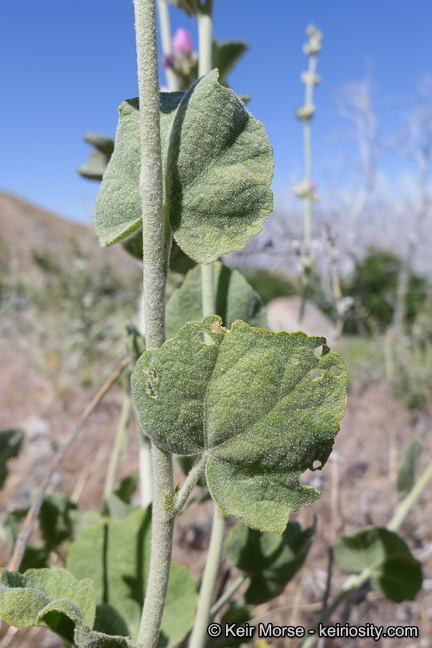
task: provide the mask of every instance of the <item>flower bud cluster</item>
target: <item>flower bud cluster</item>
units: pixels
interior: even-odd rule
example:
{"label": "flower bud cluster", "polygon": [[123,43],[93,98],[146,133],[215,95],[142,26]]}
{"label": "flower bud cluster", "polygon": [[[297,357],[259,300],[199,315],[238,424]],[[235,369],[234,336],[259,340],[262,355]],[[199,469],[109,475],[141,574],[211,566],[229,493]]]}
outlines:
{"label": "flower bud cluster", "polygon": [[317,196],[316,191],[318,186],[316,180],[311,180],[310,182],[304,181],[298,184],[294,188],[294,192],[296,196],[303,200],[308,200],[312,202],[317,202]]}
{"label": "flower bud cluster", "polygon": [[186,90],[197,78],[198,55],[193,50],[193,44],[190,33],[185,28],[179,28],[172,39],[172,47],[173,51],[169,54],[163,57],[162,62],[162,66],[166,69],[171,69],[177,76],[181,83],[181,89]]}
{"label": "flower bud cluster", "polygon": [[322,34],[315,26],[311,25],[307,28],[306,32],[309,37],[309,42],[304,45],[303,50],[304,53],[309,56],[318,54],[322,47]]}

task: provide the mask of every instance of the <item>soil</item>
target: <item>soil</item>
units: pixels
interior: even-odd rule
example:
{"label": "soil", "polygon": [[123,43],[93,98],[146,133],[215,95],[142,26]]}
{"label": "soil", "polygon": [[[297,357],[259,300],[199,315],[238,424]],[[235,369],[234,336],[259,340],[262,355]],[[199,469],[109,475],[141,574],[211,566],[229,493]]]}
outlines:
{"label": "soil", "polygon": [[[414,419],[383,380],[376,381],[372,370],[370,381],[349,384],[347,409],[331,458],[322,470],[305,475],[304,482],[322,491],[322,499],[291,517],[303,526],[310,526],[317,516],[317,536],[304,567],[279,598],[254,610],[254,622],[312,627],[322,605],[326,587],[329,563],[329,547],[341,533],[352,533],[367,524],[386,526],[397,504],[395,485],[397,469],[407,443],[415,437],[421,440],[423,447],[420,471],[430,462],[432,455],[431,414],[422,410]],[[20,426],[27,432],[20,457],[9,462],[10,474],[0,495],[0,508],[3,513],[27,505],[44,478],[48,467],[58,449],[66,443],[95,392],[115,368],[120,358],[110,357],[100,368],[98,386],[87,388],[72,375],[66,383],[59,384],[59,373],[42,371],[44,350],[11,325],[0,341],[0,428]],[[366,587],[347,600],[332,618],[332,623],[391,625],[409,624],[419,627],[420,639],[381,639],[380,648],[430,648],[432,643],[432,484],[429,484],[399,530],[417,558],[423,562],[424,587],[414,602],[397,605],[388,602]],[[71,449],[51,487],[73,497],[84,510],[100,510],[104,479],[121,407],[121,386],[115,385],[106,396]],[[178,519],[175,535],[174,560],[188,567],[198,583],[202,571],[211,526],[212,502],[192,506]],[[4,648],[52,648],[61,644],[56,636],[42,629],[14,630],[5,624],[0,645]],[[137,471],[137,425],[134,419],[129,447],[121,459],[117,479]],[[325,648],[367,648],[376,644],[370,639],[332,640],[325,642]],[[335,595],[347,576],[334,564],[332,570],[331,597]],[[274,639],[270,644],[275,648],[294,648],[296,640]],[[9,549],[4,540],[0,540],[0,561],[3,566],[8,563]],[[0,214],[6,203],[16,207],[16,198],[0,196]],[[221,580],[229,568],[225,558],[221,567]],[[228,576],[230,583],[238,577],[232,568]],[[182,481],[182,473],[176,468],[176,481]],[[29,242],[20,254],[28,254]],[[240,600],[243,589],[235,597]]]}

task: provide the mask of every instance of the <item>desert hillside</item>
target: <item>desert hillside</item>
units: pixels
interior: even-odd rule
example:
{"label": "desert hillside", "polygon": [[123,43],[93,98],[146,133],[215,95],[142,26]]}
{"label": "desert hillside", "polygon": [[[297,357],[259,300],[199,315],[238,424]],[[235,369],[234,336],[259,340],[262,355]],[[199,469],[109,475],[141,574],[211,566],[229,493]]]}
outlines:
{"label": "desert hillside", "polygon": [[137,267],[134,259],[127,254],[120,245],[107,249],[100,248],[94,229],[84,224],[69,221],[10,194],[0,191],[0,245],[7,250],[15,271],[27,271],[34,268],[32,251],[39,253],[49,253],[64,269],[71,256],[79,256],[88,260],[92,265],[99,267],[107,263],[115,264],[120,272],[127,272]]}

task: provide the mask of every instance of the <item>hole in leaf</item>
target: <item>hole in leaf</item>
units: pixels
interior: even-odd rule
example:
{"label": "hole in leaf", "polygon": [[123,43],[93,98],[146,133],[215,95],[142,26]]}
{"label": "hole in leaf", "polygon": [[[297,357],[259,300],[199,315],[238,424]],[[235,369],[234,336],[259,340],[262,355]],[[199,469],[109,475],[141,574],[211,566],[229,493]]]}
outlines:
{"label": "hole in leaf", "polygon": [[321,357],[323,350],[323,345],[320,345],[320,346],[314,349],[314,354],[317,358]]}
{"label": "hole in leaf", "polygon": [[317,470],[321,468],[322,468],[322,462],[319,460],[315,460],[312,467],[312,470]]}
{"label": "hole in leaf", "polygon": [[145,389],[148,396],[154,399],[158,398],[157,397],[156,392],[155,392],[152,384],[150,379],[147,377],[146,376],[145,383]]}
{"label": "hole in leaf", "polygon": [[198,333],[198,338],[200,343],[207,346],[210,346],[215,344],[215,342],[212,338],[207,332],[200,330]]}
{"label": "hole in leaf", "polygon": [[158,382],[159,378],[157,374],[155,369],[153,368],[151,368],[149,373],[156,382],[157,380]]}
{"label": "hole in leaf", "polygon": [[324,375],[322,371],[318,370],[313,370],[311,373],[311,377],[312,381],[315,381],[321,379]]}
{"label": "hole in leaf", "polygon": [[339,368],[334,365],[330,368],[331,373],[335,376],[338,377],[342,375],[343,373],[343,371]]}
{"label": "hole in leaf", "polygon": [[291,358],[291,363],[295,365],[297,365],[299,361],[299,359],[297,358]]}

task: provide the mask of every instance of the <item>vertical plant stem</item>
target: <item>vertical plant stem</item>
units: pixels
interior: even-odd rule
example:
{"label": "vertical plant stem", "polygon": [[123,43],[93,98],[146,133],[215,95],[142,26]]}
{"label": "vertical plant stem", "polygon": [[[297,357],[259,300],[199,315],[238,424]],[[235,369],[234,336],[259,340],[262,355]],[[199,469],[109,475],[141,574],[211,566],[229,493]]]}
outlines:
{"label": "vertical plant stem", "polygon": [[[157,349],[163,344],[165,336],[165,296],[169,249],[167,241],[170,237],[169,225],[164,217],[163,204],[163,183],[160,132],[158,64],[157,59],[155,0],[134,0],[140,112],[141,168],[139,185],[142,204],[143,228],[143,286],[145,302],[145,337],[147,350]],[[158,641],[170,570],[174,521],[165,505],[167,499],[173,501],[174,496],[172,455],[152,445],[153,482],[153,505],[151,557],[145,601],[137,640],[138,644],[147,648],[155,648]]]}
{"label": "vertical plant stem", "polygon": [[211,608],[218,574],[225,533],[225,520],[219,508],[215,505],[214,510],[212,530],[207,558],[202,580],[198,605],[195,621],[190,641],[189,648],[204,648],[208,640],[207,629],[211,612]]}
{"label": "vertical plant stem", "polygon": [[[213,521],[208,554],[202,580],[196,616],[189,644],[190,648],[203,648],[207,642],[207,631],[220,563],[225,533],[225,520],[218,507],[214,505]],[[213,0],[206,0],[197,17],[198,21],[199,41],[199,77],[205,76],[212,68],[212,8]],[[216,312],[213,279],[213,265],[206,266],[202,265],[201,270],[202,301],[203,307],[203,317]]]}
{"label": "vertical plant stem", "polygon": [[106,500],[113,491],[114,487],[116,471],[120,455],[124,447],[128,432],[131,408],[131,398],[129,380],[123,390],[123,396],[122,407],[115,440],[111,455],[104,488],[104,500]]}
{"label": "vertical plant stem", "polygon": [[[166,0],[157,0],[159,21],[160,30],[162,47],[163,54],[166,56],[172,52],[171,41],[171,34],[169,12],[169,8]],[[168,87],[171,92],[179,89],[179,86],[177,78],[173,70],[168,67],[165,70]]]}
{"label": "vertical plant stem", "polygon": [[[207,0],[205,5],[202,8],[197,17],[198,23],[199,51],[199,67],[198,76],[202,77],[212,70],[212,8],[213,0]],[[201,265],[201,282],[202,294],[203,316],[215,314],[215,302],[213,278],[213,267],[211,264],[207,266]]]}
{"label": "vertical plant stem", "polygon": [[[307,190],[307,194],[304,198],[304,252],[302,268],[302,287],[301,302],[299,316],[299,325],[302,321],[304,316],[308,290],[310,279],[310,257],[312,218],[311,199],[309,195],[311,183],[312,163],[311,128],[311,118],[303,119],[304,141],[304,154],[305,166],[304,183]],[[305,107],[313,106],[313,98],[314,80],[317,63],[317,54],[310,53],[309,56],[309,63],[305,81]]]}
{"label": "vertical plant stem", "polygon": [[205,4],[201,6],[201,8],[197,16],[198,26],[199,52],[199,61],[198,76],[199,78],[211,71],[212,67],[212,12],[213,0],[206,0]]}
{"label": "vertical plant stem", "polygon": [[387,527],[388,530],[396,532],[398,530],[406,516],[428,483],[432,478],[432,461],[424,471],[411,490],[405,498],[401,501]]}
{"label": "vertical plant stem", "polygon": [[201,264],[201,282],[202,304],[202,311],[203,317],[214,314],[216,313],[215,304],[214,284],[213,277],[213,265],[211,264],[207,266]]}

